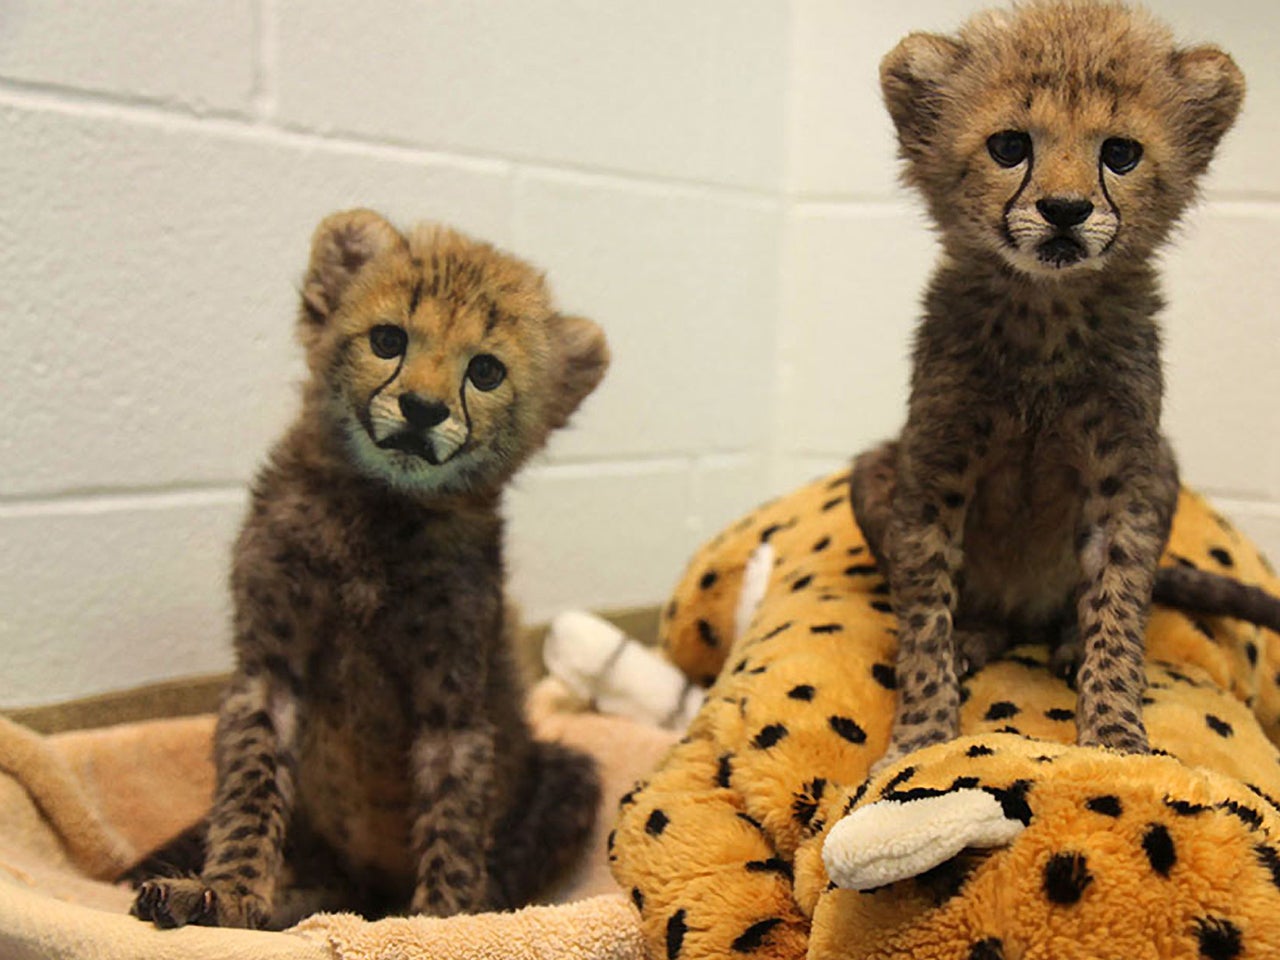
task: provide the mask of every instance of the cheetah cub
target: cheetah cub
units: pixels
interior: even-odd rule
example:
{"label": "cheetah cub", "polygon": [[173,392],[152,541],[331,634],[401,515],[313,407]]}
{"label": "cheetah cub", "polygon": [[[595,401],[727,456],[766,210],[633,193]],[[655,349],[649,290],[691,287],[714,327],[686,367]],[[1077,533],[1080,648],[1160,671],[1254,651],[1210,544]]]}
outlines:
{"label": "cheetah cub", "polygon": [[943,253],[928,288],[915,340],[908,419],[899,441],[858,458],[853,482],[855,510],[883,561],[899,623],[898,702],[886,762],[958,733],[957,653],[978,663],[1010,634],[1059,641],[1079,651],[1077,741],[1137,753],[1150,749],[1142,718],[1144,631],[1159,557],[1167,539],[1178,490],[1177,466],[1159,427],[1163,389],[1157,316],[1162,306],[1153,257],[1189,203],[1219,141],[1236,117],[1245,90],[1242,75],[1228,55],[1211,46],[1180,48],[1148,14],[1111,3],[1058,1],[978,14],[953,37],[912,33],[880,65],[884,98],[897,130],[906,182],[921,191],[939,231]]}
{"label": "cheetah cub", "polygon": [[327,217],[315,231],[298,326],[309,369],[300,416],[276,447],[253,487],[251,507],[235,548],[232,575],[236,669],[220,709],[215,740],[217,787],[209,817],[130,872],[142,880],[132,912],[162,928],[195,924],[279,928],[316,909],[353,909],[371,916],[405,910],[439,916],[516,906],[527,901],[576,855],[593,824],[600,786],[590,757],[531,737],[509,639],[513,626],[504,610],[501,499],[506,481],[598,384],[609,362],[606,341],[595,323],[555,311],[541,275],[527,264],[444,227],[419,227],[404,236],[374,212],[356,210]]}

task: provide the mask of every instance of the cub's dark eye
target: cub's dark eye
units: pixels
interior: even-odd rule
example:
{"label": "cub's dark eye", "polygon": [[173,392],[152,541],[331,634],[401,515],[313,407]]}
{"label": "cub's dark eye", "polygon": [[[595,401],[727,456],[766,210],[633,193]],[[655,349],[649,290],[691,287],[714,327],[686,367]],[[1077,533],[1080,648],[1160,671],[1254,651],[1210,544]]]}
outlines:
{"label": "cub's dark eye", "polygon": [[388,324],[381,324],[372,328],[369,332],[369,338],[370,346],[375,355],[384,359],[390,359],[402,355],[406,350],[408,338],[405,330],[399,326]]}
{"label": "cub's dark eye", "polygon": [[1136,141],[1125,138],[1109,138],[1102,143],[1101,158],[1103,163],[1116,174],[1126,174],[1135,168],[1143,155],[1142,145]]}
{"label": "cub's dark eye", "polygon": [[1031,153],[1031,137],[1025,132],[1008,130],[993,134],[987,141],[987,147],[990,154],[997,163],[1004,167],[1014,167],[1027,160]]}
{"label": "cub's dark eye", "polygon": [[482,391],[490,391],[494,389],[504,380],[506,373],[506,368],[497,358],[489,354],[479,354],[472,358],[468,368],[467,375],[476,388]]}

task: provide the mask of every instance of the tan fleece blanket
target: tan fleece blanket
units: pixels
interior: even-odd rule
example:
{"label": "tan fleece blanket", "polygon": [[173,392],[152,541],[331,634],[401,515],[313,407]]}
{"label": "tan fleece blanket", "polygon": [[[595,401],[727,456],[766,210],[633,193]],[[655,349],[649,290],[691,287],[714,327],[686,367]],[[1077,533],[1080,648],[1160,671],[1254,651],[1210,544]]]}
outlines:
{"label": "tan fleece blanket", "polygon": [[674,735],[612,717],[549,711],[551,687],[537,690],[530,707],[538,734],[587,749],[600,761],[604,788],[599,828],[579,868],[541,905],[514,912],[442,920],[419,917],[368,922],[351,915],[315,915],[284,934],[194,927],[162,932],[127,915],[132,892],[108,881],[135,857],[199,817],[208,804],[213,782],[210,754],[212,716],[168,719],[44,737],[0,717],[0,956],[6,960],[45,958],[288,958],[292,960],[362,960],[366,958],[492,960],[643,960],[644,949],[634,909],[609,876],[605,841],[619,797],[670,748]]}

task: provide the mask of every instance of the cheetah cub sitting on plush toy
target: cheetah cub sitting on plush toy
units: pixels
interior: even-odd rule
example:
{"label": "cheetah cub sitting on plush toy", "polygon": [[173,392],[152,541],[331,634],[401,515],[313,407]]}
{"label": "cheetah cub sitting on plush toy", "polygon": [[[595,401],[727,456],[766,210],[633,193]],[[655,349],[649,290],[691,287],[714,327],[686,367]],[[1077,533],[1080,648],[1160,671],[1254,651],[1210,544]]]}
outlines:
{"label": "cheetah cub sitting on plush toy", "polygon": [[957,647],[979,659],[1008,636],[1068,638],[1080,644],[1078,742],[1143,753],[1149,746],[1142,718],[1144,628],[1159,556],[1168,534],[1178,488],[1175,461],[1159,429],[1163,388],[1157,315],[1162,305],[1153,259],[1186,206],[1242,101],[1244,80],[1230,56],[1211,46],[1179,48],[1150,16],[1113,3],[1039,2],[976,16],[955,37],[911,34],[881,63],[883,93],[897,130],[906,181],[922,193],[940,232],[943,254],[929,287],[915,342],[908,420],[899,441],[859,458],[854,483],[855,510],[885,563],[900,632],[897,671],[899,697],[887,762],[914,749],[956,736],[958,725]]}
{"label": "cheetah cub sitting on plush toy", "polygon": [[220,710],[216,735],[217,790],[209,817],[130,872],[142,882],[133,913],[164,928],[188,924],[279,928],[316,909],[352,909],[370,915],[408,910],[440,916],[516,906],[526,902],[574,857],[593,825],[600,787],[590,758],[562,746],[533,740],[521,711],[523,700],[508,639],[514,627],[504,607],[500,497],[509,478],[598,384],[609,362],[605,339],[592,322],[555,311],[539,272],[510,256],[443,227],[421,227],[404,236],[372,211],[331,215],[315,232],[298,327],[310,370],[301,416],[278,445],[254,486],[250,511],[236,546],[232,577],[237,668]]}

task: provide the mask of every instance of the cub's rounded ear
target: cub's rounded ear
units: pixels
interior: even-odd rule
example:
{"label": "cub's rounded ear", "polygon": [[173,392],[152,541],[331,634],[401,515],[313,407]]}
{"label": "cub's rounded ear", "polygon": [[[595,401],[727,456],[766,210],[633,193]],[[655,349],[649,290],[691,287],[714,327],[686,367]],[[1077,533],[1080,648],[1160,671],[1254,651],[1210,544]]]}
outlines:
{"label": "cub's rounded ear", "polygon": [[880,67],[881,88],[885,103],[897,130],[902,154],[909,161],[928,152],[932,145],[944,98],[943,92],[951,75],[964,58],[965,49],[959,42],[942,35],[918,32],[910,34],[882,59]]}
{"label": "cub's rounded ear", "polygon": [[563,427],[585,397],[598,385],[607,370],[610,360],[610,351],[603,331],[591,320],[578,316],[554,314],[548,319],[549,335],[554,367],[554,379],[549,398],[548,422],[552,429]]}
{"label": "cub's rounded ear", "polygon": [[323,220],[313,234],[310,260],[301,291],[302,305],[300,321],[305,337],[322,327],[337,307],[345,290],[368,262],[389,249],[405,246],[406,242],[399,232],[379,214],[365,208],[334,213]]}
{"label": "cub's rounded ear", "polygon": [[1246,86],[1243,73],[1229,55],[1213,45],[1204,45],[1177,51],[1172,55],[1170,65],[1180,91],[1181,128],[1184,152],[1191,162],[1193,173],[1198,174],[1205,170],[1212,158],[1219,140],[1234,123],[1243,101]]}

